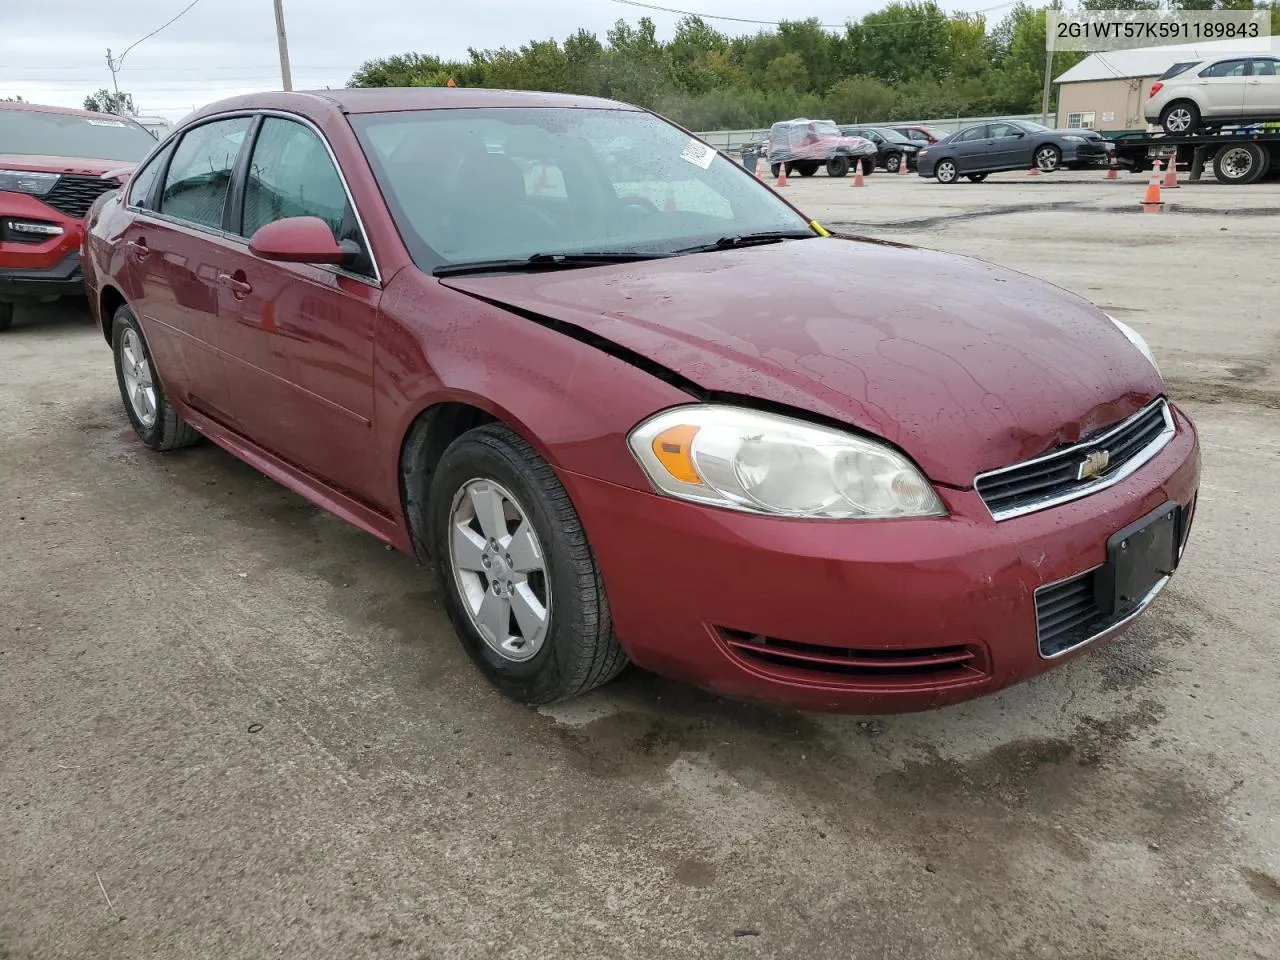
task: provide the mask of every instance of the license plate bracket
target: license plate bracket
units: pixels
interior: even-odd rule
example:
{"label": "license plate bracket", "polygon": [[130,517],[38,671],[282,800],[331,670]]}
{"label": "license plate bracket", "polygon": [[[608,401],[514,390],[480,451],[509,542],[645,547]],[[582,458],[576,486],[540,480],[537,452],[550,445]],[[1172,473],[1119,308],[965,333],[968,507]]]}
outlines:
{"label": "license plate bracket", "polygon": [[1178,564],[1178,548],[1183,508],[1176,502],[1170,501],[1112,535],[1107,542],[1107,564],[1099,570],[1095,587],[1095,597],[1101,613],[1109,616],[1135,608],[1161,580],[1173,574]]}

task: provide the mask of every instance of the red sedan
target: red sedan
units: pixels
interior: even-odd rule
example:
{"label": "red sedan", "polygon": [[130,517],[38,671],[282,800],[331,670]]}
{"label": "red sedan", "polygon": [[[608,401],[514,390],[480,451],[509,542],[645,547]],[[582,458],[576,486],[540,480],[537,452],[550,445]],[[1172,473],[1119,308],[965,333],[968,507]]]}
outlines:
{"label": "red sedan", "polygon": [[207,439],[388,544],[434,564],[458,635],[480,669],[511,697],[542,703],[579,694],[614,677],[628,662],[734,696],[823,710],[890,713],[963,700],[1027,678],[1127,628],[1169,581],[1182,555],[1194,509],[1201,460],[1192,422],[1172,404],[1141,336],[1067,291],[980,261],[903,246],[833,237],[734,162],[655,115],[610,100],[457,89],[351,90],[241,97],[203,108],[152,153],[126,187],[91,210],[86,266],[90,296],[112,353],[125,408],[141,440],[160,451]]}

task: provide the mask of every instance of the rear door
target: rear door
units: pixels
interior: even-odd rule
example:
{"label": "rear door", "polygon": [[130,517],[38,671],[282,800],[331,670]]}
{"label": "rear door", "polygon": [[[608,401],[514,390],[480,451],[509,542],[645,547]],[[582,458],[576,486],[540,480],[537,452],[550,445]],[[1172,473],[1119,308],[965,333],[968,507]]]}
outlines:
{"label": "rear door", "polygon": [[380,282],[369,254],[348,267],[269,262],[251,255],[246,242],[263,225],[288,217],[315,216],[327,221],[337,240],[353,239],[364,252],[370,250],[348,193],[329,148],[317,129],[299,118],[264,115],[245,169],[243,196],[230,216],[239,241],[228,248],[219,268],[229,279],[218,291],[220,310],[232,319],[223,329],[233,412],[247,437],[289,462],[362,499],[371,500],[369,461],[374,453],[373,349]]}
{"label": "rear door", "polygon": [[1280,116],[1280,61],[1275,58],[1254,58],[1251,62],[1251,70],[1245,86],[1244,115],[1260,119],[1268,119]]}
{"label": "rear door", "polygon": [[983,172],[992,169],[990,151],[993,141],[990,135],[988,124],[979,124],[962,131],[949,146],[949,151],[954,157],[961,173]]}
{"label": "rear door", "polygon": [[1209,66],[1200,72],[1197,79],[1197,86],[1204,104],[1202,116],[1218,119],[1239,118],[1243,113],[1249,59],[1223,61]]}
{"label": "rear door", "polygon": [[988,162],[991,169],[1029,169],[1033,164],[1033,143],[1026,133],[1012,124],[1005,122],[998,122],[987,125],[990,143],[987,149]]}
{"label": "rear door", "polygon": [[208,121],[187,131],[171,152],[158,193],[136,217],[122,236],[125,253],[142,290],[135,302],[165,386],[191,407],[222,421],[231,420],[229,396],[221,354],[222,336],[217,293],[218,253],[231,174],[251,123],[249,115]]}

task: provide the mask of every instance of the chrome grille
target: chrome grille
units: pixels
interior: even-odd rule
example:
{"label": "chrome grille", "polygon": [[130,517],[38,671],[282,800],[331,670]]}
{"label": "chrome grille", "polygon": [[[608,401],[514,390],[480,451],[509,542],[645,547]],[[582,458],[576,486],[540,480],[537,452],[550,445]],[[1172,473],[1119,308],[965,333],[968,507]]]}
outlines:
{"label": "chrome grille", "polygon": [[[1175,430],[1172,414],[1166,399],[1158,399],[1112,428],[1040,457],[978,475],[975,479],[975,488],[995,520],[1000,521],[1074,500],[1113,485],[1131,474],[1155,456],[1173,437]],[[1106,457],[1105,467],[1091,477],[1081,469],[1092,457],[1095,468],[1103,453]]]}

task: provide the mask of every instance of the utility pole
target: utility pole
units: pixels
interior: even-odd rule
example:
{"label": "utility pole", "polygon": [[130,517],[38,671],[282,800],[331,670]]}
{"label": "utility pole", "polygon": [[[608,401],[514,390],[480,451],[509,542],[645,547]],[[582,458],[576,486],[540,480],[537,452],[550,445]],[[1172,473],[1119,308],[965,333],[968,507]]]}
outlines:
{"label": "utility pole", "polygon": [[[1049,107],[1051,94],[1052,80],[1053,46],[1053,38],[1049,34],[1049,29],[1046,15],[1046,59],[1042,101],[1042,124],[1049,127]],[[1054,0],[1050,5],[1050,9],[1061,10],[1061,0]]]}
{"label": "utility pole", "polygon": [[273,0],[278,40],[283,90],[292,91],[292,84],[286,33],[284,24],[283,7],[283,0]]}
{"label": "utility pole", "polygon": [[117,65],[112,57],[110,48],[108,48],[106,58],[107,62],[112,78],[114,91],[118,96]]}

